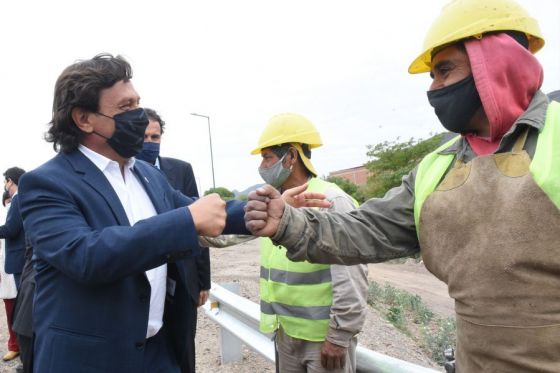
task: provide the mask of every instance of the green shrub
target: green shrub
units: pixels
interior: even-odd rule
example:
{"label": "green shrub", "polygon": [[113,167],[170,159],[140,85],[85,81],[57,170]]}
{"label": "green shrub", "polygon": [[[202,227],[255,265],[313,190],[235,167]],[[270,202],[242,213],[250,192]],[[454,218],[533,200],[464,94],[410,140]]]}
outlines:
{"label": "green shrub", "polygon": [[389,308],[386,314],[386,319],[390,322],[397,328],[408,334],[408,331],[406,325],[406,320],[405,313],[401,307],[397,306],[394,306]]}
{"label": "green shrub", "polygon": [[424,342],[424,347],[431,356],[433,360],[442,365],[445,363],[444,352],[447,348],[454,348],[456,341],[456,324],[454,319],[448,318],[449,319],[438,320],[434,328],[424,327],[422,330],[422,334]]}
{"label": "green shrub", "polygon": [[445,361],[443,353],[445,349],[455,346],[456,332],[456,327],[455,322],[452,318],[444,319],[438,319],[422,300],[420,296],[396,288],[387,284],[382,286],[374,281],[371,281],[368,288],[367,303],[381,312],[389,322],[404,333],[415,339],[420,346],[426,351],[433,360],[442,365]]}

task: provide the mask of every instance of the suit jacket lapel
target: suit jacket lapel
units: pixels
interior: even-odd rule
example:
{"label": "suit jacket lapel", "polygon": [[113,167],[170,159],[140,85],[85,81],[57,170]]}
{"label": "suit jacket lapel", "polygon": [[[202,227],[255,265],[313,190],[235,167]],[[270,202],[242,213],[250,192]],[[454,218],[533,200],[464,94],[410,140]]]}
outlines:
{"label": "suit jacket lapel", "polygon": [[146,169],[140,165],[137,162],[134,167],[134,171],[138,179],[142,184],[154,206],[158,214],[169,210],[165,208],[166,204],[166,197],[164,193],[162,193],[161,189],[156,187],[157,183],[152,177],[150,173],[146,171]]}
{"label": "suit jacket lapel", "polygon": [[79,150],[74,152],[66,154],[65,155],[73,167],[76,172],[82,175],[82,179],[101,195],[106,201],[109,207],[112,211],[119,225],[130,225],[130,224],[125,211],[117,195],[109,182],[102,172],[82,153]]}

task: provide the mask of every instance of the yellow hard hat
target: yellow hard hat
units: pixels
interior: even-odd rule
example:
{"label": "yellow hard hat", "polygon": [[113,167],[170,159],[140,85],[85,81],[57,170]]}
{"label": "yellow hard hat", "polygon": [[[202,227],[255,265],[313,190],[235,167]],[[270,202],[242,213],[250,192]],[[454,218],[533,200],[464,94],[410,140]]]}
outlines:
{"label": "yellow hard hat", "polygon": [[291,113],[282,113],[274,116],[270,119],[259,140],[258,147],[251,151],[251,154],[258,154],[265,148],[286,143],[298,143],[307,144],[310,149],[316,148],[322,145],[322,141],[319,133],[313,124],[306,118],[300,115]]}
{"label": "yellow hard hat", "polygon": [[300,115],[291,113],[284,113],[273,116],[269,121],[259,140],[258,147],[253,150],[251,154],[260,154],[261,150],[268,147],[289,143],[293,145],[297,150],[304,165],[313,175],[317,176],[317,173],[309,158],[305,154],[300,144],[307,144],[310,149],[322,146],[322,141],[319,133],[313,124],[306,118]]}
{"label": "yellow hard hat", "polygon": [[422,52],[411,64],[408,70],[411,74],[427,72],[431,71],[431,62],[433,51],[448,44],[472,37],[480,38],[485,33],[499,31],[518,31],[524,33],[528,39],[530,52],[535,53],[544,46],[544,40],[537,22],[518,4],[512,0],[453,0],[444,7],[440,15],[434,22],[428,32],[424,41]]}

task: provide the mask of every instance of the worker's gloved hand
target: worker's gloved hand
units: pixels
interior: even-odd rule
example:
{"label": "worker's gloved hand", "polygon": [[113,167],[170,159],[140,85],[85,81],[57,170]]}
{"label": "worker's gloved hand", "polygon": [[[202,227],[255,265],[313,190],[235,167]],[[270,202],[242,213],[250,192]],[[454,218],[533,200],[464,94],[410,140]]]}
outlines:
{"label": "worker's gloved hand", "polygon": [[326,340],[321,347],[321,363],[323,367],[328,370],[339,369],[343,368],[345,365],[346,354],[347,348],[336,345]]}

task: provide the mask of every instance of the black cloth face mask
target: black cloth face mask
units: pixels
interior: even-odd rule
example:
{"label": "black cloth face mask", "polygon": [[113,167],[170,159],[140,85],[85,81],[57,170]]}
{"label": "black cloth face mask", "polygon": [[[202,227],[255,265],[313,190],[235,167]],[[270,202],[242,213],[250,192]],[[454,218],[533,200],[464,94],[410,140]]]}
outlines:
{"label": "black cloth face mask", "polygon": [[112,117],[106,115],[98,112],[97,114],[115,120],[115,131],[112,136],[108,138],[94,131],[94,133],[106,139],[110,147],[121,156],[125,158],[130,158],[135,156],[142,151],[144,140],[144,134],[149,122],[148,116],[142,107],[136,109],[117,114]]}
{"label": "black cloth face mask", "polygon": [[474,114],[482,105],[472,74],[466,78],[446,87],[426,92],[431,106],[435,108],[435,113],[444,127],[451,132],[464,134],[475,131],[468,126]]}

